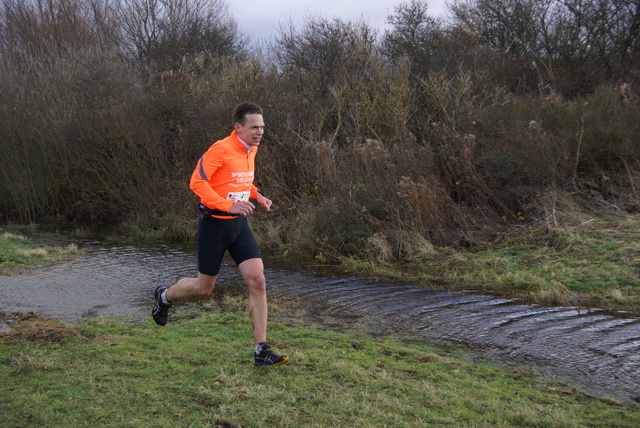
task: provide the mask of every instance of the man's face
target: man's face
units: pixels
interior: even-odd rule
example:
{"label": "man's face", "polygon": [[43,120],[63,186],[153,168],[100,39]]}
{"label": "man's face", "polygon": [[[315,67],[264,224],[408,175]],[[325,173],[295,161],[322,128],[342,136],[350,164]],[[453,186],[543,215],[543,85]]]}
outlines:
{"label": "man's face", "polygon": [[235,123],[234,126],[239,138],[248,144],[254,146],[258,146],[264,132],[264,122],[262,114],[246,114],[244,124]]}

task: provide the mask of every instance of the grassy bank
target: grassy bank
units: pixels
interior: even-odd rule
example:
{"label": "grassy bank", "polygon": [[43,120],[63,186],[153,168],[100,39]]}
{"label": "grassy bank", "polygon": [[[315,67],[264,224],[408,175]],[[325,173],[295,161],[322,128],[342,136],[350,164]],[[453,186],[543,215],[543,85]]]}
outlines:
{"label": "grassy bank", "polygon": [[44,263],[50,263],[70,259],[83,253],[75,244],[63,246],[38,245],[23,235],[2,231],[0,228],[0,274],[10,274],[20,267]]}
{"label": "grassy bank", "polygon": [[4,426],[141,426],[310,427],[457,426],[634,427],[640,425],[640,412],[637,407],[591,397],[523,370],[504,370],[473,364],[443,354],[425,345],[407,343],[395,337],[373,338],[363,333],[329,331],[309,326],[298,320],[284,319],[276,308],[270,334],[277,349],[291,355],[290,365],[268,369],[256,369],[251,364],[251,337],[248,316],[236,305],[223,305],[224,310],[201,314],[175,313],[179,320],[162,329],[149,320],[139,324],[98,317],[75,327],[34,317],[25,319],[11,332],[0,335],[0,395],[4,397],[0,404]]}
{"label": "grassy bank", "polygon": [[343,260],[346,268],[374,275],[407,279],[411,278],[428,284],[434,281],[455,287],[487,289],[542,304],[575,304],[591,306],[600,306],[635,311],[640,307],[640,215],[589,219],[581,224],[550,229],[526,226],[500,235],[496,234],[493,241],[479,244],[473,249],[466,250],[447,248],[434,249],[428,256],[401,264],[388,264],[377,262],[365,262],[348,259]]}

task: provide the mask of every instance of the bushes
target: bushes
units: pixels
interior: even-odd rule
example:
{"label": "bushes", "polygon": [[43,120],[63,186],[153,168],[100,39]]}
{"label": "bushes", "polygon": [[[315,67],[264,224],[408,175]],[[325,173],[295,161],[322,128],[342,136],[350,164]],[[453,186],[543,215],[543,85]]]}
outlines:
{"label": "bushes", "polygon": [[[424,256],[437,246],[477,244],[504,225],[543,221],[552,226],[577,218],[558,211],[580,211],[601,207],[620,210],[638,210],[638,97],[634,87],[603,84],[593,93],[567,100],[548,87],[538,87],[535,93],[513,94],[492,82],[484,62],[443,70],[425,69],[401,54],[390,60],[381,54],[372,31],[362,23],[319,20],[300,33],[292,29],[283,34],[274,62],[267,61],[265,53],[242,51],[236,58],[217,53],[188,51],[170,71],[151,72],[112,38],[114,32],[99,33],[99,27],[86,27],[109,38],[85,36],[84,43],[58,38],[57,50],[20,51],[19,34],[6,30],[14,24],[4,11],[2,33],[12,35],[4,45],[0,73],[0,207],[3,221],[35,222],[68,220],[78,224],[105,223],[160,231],[172,237],[192,237],[196,198],[188,189],[188,179],[198,158],[213,141],[231,132],[230,113],[238,102],[249,99],[264,106],[267,129],[258,160],[257,186],[276,203],[272,214],[255,216],[256,228],[264,234],[269,250],[307,255],[368,257],[383,261]],[[442,58],[447,36],[434,22],[428,29],[429,38],[438,42],[437,58]],[[473,63],[473,46],[466,46],[465,57]],[[330,52],[331,62],[321,63]]]}

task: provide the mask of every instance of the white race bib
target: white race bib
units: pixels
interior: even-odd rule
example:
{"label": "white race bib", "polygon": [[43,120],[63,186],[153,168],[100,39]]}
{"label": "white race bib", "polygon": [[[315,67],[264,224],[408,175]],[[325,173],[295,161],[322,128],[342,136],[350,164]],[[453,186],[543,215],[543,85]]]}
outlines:
{"label": "white race bib", "polygon": [[246,191],[242,192],[229,192],[227,196],[227,200],[231,200],[235,202],[240,201],[249,201],[250,197],[250,191]]}

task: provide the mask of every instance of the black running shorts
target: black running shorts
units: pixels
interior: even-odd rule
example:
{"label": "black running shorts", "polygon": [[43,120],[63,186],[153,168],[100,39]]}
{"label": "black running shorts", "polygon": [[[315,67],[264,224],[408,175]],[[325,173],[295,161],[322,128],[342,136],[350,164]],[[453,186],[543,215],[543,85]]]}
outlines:
{"label": "black running shorts", "polygon": [[256,240],[249,226],[247,216],[239,216],[234,218],[224,219],[208,216],[203,214],[199,217],[197,233],[197,247],[198,271],[203,274],[213,276],[219,273],[224,254],[227,249],[237,266],[244,261],[253,258],[261,258],[261,254]]}

